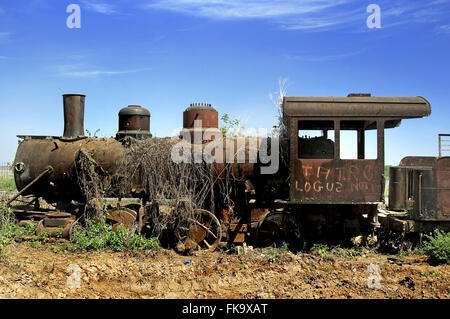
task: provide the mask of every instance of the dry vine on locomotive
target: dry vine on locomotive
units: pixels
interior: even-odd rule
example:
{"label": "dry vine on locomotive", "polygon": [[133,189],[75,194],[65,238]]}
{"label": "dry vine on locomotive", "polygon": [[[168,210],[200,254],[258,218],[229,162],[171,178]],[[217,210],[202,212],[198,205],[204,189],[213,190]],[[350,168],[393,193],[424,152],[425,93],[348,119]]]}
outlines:
{"label": "dry vine on locomotive", "polygon": [[[429,102],[420,97],[373,97],[368,94],[351,94],[346,97],[284,97],[278,135],[265,139],[258,137],[227,137],[222,140],[222,134],[218,128],[218,113],[210,104],[193,104],[183,112],[183,133],[177,138],[155,138],[150,132],[150,112],[141,106],[131,105],[120,110],[118,131],[115,138],[86,137],[83,131],[85,95],[67,94],[63,96],[64,106],[64,136],[21,136],[14,163],[14,177],[19,192],[10,203],[20,195],[30,199],[28,205],[13,207],[21,223],[38,222],[37,232],[45,231],[69,238],[74,225],[90,214],[104,212],[107,220],[116,227],[121,224],[128,228],[160,239],[181,251],[200,248],[212,251],[222,243],[251,243],[265,246],[287,242],[292,249],[301,249],[306,240],[336,239],[371,233],[380,228],[385,231],[422,232],[437,227],[448,228],[450,216],[450,157],[405,157],[398,167],[390,168],[389,203],[388,209],[380,209],[378,205],[384,203],[385,182],[384,169],[384,130],[399,126],[402,119],[426,117],[432,112]],[[189,147],[205,150],[212,145],[222,148],[225,161],[215,162],[174,163],[171,159],[173,149],[183,136],[193,137],[200,122],[201,139],[189,142]],[[354,131],[358,153],[355,159],[342,159],[342,132]],[[280,167],[274,174],[262,174],[268,160],[262,161],[262,150],[267,154],[268,144],[279,146],[276,153],[271,149],[271,157]],[[376,145],[368,145],[366,135],[375,131]],[[233,159],[245,155],[245,162],[229,161],[228,155]],[[40,198],[51,204],[53,208],[42,208]],[[367,156],[367,147],[375,147],[374,156]],[[233,152],[227,149],[231,144]]]}

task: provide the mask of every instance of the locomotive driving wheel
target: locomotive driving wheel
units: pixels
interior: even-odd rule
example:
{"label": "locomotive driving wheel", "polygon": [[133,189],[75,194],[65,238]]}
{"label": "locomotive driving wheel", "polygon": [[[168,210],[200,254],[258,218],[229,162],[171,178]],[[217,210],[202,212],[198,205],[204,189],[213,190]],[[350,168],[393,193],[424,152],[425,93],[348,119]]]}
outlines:
{"label": "locomotive driving wheel", "polygon": [[178,241],[177,250],[182,251],[191,251],[195,249],[199,249],[210,252],[214,251],[221,242],[222,232],[221,224],[215,215],[208,211],[203,209],[195,209],[190,217],[186,218],[179,223],[175,230],[175,236]]}
{"label": "locomotive driving wheel", "polygon": [[294,251],[298,251],[302,249],[304,245],[304,239],[300,224],[295,218],[294,216],[289,213],[282,211],[273,211],[266,215],[266,216],[262,221],[257,229],[256,240],[259,246],[264,247],[274,246],[281,247],[283,243],[287,243],[290,249]]}

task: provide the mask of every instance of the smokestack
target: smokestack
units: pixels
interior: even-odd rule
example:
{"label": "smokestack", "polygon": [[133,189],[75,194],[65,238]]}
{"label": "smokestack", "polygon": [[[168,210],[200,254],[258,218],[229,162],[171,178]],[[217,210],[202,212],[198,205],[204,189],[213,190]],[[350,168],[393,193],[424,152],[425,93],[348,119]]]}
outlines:
{"label": "smokestack", "polygon": [[64,112],[64,132],[63,136],[69,138],[81,136],[84,136],[84,113],[85,95],[79,94],[63,94]]}

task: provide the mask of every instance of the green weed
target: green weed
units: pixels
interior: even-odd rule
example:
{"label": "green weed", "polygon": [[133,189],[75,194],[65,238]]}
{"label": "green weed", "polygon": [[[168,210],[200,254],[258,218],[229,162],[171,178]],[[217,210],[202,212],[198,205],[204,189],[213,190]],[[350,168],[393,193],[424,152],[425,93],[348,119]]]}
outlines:
{"label": "green weed", "polygon": [[311,248],[310,250],[311,252],[319,254],[321,256],[323,256],[329,249],[330,248],[326,245],[324,244],[314,244]]}
{"label": "green weed", "polygon": [[120,251],[125,249],[136,250],[156,250],[159,246],[159,242],[157,238],[146,238],[139,234],[133,232],[120,225],[115,231],[112,230],[112,226],[101,220],[88,219],[85,226],[77,225],[74,228],[73,236],[71,241],[74,248],[82,250],[89,250],[110,249],[114,251]]}
{"label": "green weed", "polygon": [[433,234],[429,235],[424,235],[424,240],[421,247],[416,252],[425,254],[429,256],[433,262],[450,264],[450,233],[446,233],[443,231],[436,229]]}

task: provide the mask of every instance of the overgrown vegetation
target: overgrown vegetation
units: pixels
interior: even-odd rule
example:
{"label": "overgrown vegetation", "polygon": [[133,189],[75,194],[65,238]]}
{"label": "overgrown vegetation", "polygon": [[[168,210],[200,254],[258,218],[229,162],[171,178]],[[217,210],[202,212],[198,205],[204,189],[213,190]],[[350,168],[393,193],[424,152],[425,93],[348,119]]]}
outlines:
{"label": "overgrown vegetation", "polygon": [[0,191],[9,192],[13,192],[17,191],[17,190],[14,179],[12,176],[4,177],[0,176]]}
{"label": "overgrown vegetation", "polygon": [[74,248],[84,250],[111,249],[115,251],[120,251],[125,249],[136,250],[156,250],[159,246],[159,241],[155,238],[146,238],[141,235],[136,233],[131,229],[127,229],[121,225],[114,231],[112,230],[112,226],[102,220],[88,219],[85,226],[75,225],[71,242]]}
{"label": "overgrown vegetation", "polygon": [[230,119],[229,115],[226,113],[224,114],[223,114],[221,118],[222,124],[220,128],[220,130],[223,136],[236,136],[242,134],[244,127],[241,123],[240,120],[234,119]]}
{"label": "overgrown vegetation", "polygon": [[[232,205],[231,194],[237,188],[233,185],[243,185],[243,178],[233,176],[232,166],[228,163],[221,167],[203,161],[196,163],[197,154],[191,152],[191,145],[184,142],[180,139],[162,138],[154,138],[143,140],[137,140],[130,138],[124,138],[123,142],[126,148],[125,155],[118,165],[116,173],[108,178],[104,177],[96,169],[93,173],[91,161],[85,159],[83,166],[87,169],[80,169],[79,174],[82,180],[93,181],[102,181],[93,185],[100,190],[87,197],[86,203],[101,202],[103,197],[126,197],[130,195],[137,197],[144,195],[153,204],[146,215],[152,219],[152,228],[147,231],[147,236],[160,238],[170,233],[173,227],[183,223],[190,219],[196,220],[199,216],[197,209],[201,208],[215,213],[224,207]],[[79,183],[86,194],[94,187],[88,183]],[[186,155],[188,160],[179,162],[172,159],[174,153],[181,157]],[[160,204],[171,206],[166,212],[161,210]],[[216,207],[215,203],[220,203],[220,207]],[[102,207],[96,207],[97,211]]]}
{"label": "overgrown vegetation", "polygon": [[[81,250],[110,249],[114,251],[131,250],[156,250],[159,246],[159,242],[157,238],[146,238],[140,234],[135,233],[134,229],[127,229],[121,225],[113,232],[112,226],[102,220],[88,219],[85,226],[79,225],[75,225],[71,241],[66,243],[64,247],[71,250]],[[20,226],[16,224],[16,220],[14,214],[11,209],[7,207],[5,201],[0,201],[0,254],[2,254],[4,247],[13,240],[20,241],[23,236],[32,236],[36,234],[36,226],[31,223],[25,226]],[[42,231],[38,236],[33,238],[30,243],[30,246],[34,247],[38,241],[45,241],[50,238],[50,234]]]}
{"label": "overgrown vegetation", "polygon": [[284,167],[289,167],[290,156],[289,155],[289,147],[290,149],[289,139],[288,118],[283,116],[283,102],[284,98],[287,94],[288,78],[280,77],[278,81],[278,89],[274,92],[268,95],[277,112],[278,124],[273,127],[275,135],[279,138],[279,142],[280,160]]}
{"label": "overgrown vegetation", "polygon": [[19,236],[35,234],[35,225],[28,225],[24,227],[16,225],[16,220],[14,214],[11,209],[7,207],[6,202],[0,199],[0,255],[1,255],[5,246],[6,245]]}
{"label": "overgrown vegetation", "polygon": [[450,264],[450,233],[446,233],[443,231],[436,229],[433,234],[429,235],[424,235],[424,240],[422,246],[418,250],[418,252],[428,255],[431,259],[432,262],[439,263],[443,263]]}

